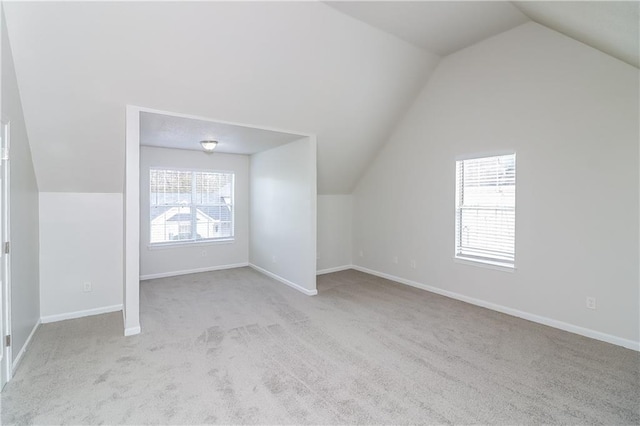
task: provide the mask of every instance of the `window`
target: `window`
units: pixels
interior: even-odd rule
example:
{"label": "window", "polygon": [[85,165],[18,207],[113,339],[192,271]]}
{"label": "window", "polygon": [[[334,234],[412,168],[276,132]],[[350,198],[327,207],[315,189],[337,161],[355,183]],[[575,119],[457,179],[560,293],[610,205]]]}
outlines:
{"label": "window", "polygon": [[515,154],[505,155],[456,161],[456,228],[455,257],[503,266],[513,267],[515,259],[515,207],[516,167]]}
{"label": "window", "polygon": [[157,169],[150,169],[150,244],[220,240],[234,238],[234,212],[233,208],[234,190],[234,173],[225,172]]}

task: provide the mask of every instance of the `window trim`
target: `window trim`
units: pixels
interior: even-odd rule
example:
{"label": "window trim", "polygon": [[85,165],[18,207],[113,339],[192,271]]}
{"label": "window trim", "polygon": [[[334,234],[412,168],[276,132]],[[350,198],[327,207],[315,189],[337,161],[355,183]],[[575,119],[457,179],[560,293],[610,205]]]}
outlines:
{"label": "window trim", "polygon": [[[148,171],[149,182],[148,189],[149,199],[147,206],[149,209],[149,222],[148,226],[149,236],[147,244],[147,248],[151,250],[194,246],[213,245],[235,243],[235,219],[236,207],[235,203],[236,175],[235,171],[231,170],[192,168],[165,166],[149,166]],[[152,170],[168,171],[166,170],[183,172],[202,173],[207,173],[230,174],[232,177],[231,206],[231,236],[214,238],[200,239],[188,239],[171,241],[151,242],[152,231],[151,229],[152,225],[150,215],[152,205],[151,202],[151,174]],[[191,202],[188,206],[192,208],[196,208],[202,204],[193,204],[193,186],[191,196]],[[196,185],[194,181],[191,185]]]}
{"label": "window trim", "polygon": [[226,244],[231,244],[235,242],[235,237],[231,238],[227,237],[223,238],[221,237],[220,239],[192,240],[178,240],[174,242],[168,242],[150,243],[146,246],[148,250],[159,250],[171,248],[181,247],[204,246],[208,246]]}
{"label": "window trim", "polygon": [[473,153],[460,154],[455,157],[455,162],[460,161],[478,159],[493,157],[511,155],[515,155],[516,153],[515,149],[510,150],[506,149],[504,150],[497,150],[481,151]]}
{"label": "window trim", "polygon": [[455,263],[494,270],[508,272],[515,272],[517,268],[516,269],[515,265],[501,263],[488,260],[480,260],[468,258],[469,257],[454,256],[453,260]]}
{"label": "window trim", "polygon": [[[503,262],[498,259],[491,258],[458,253],[458,222],[459,196],[458,192],[459,188],[457,169],[458,162],[477,159],[513,155],[516,164],[515,173],[516,190],[514,196],[517,197],[517,163],[515,150],[498,150],[474,154],[456,155],[454,166],[455,166],[455,176],[454,183],[455,187],[454,194],[454,255],[453,260],[456,263],[508,272],[514,272],[516,269],[516,243],[515,232],[516,228],[514,222],[513,257],[513,262]],[[515,204],[513,208],[514,216],[514,221],[517,214],[517,199],[514,199]]]}

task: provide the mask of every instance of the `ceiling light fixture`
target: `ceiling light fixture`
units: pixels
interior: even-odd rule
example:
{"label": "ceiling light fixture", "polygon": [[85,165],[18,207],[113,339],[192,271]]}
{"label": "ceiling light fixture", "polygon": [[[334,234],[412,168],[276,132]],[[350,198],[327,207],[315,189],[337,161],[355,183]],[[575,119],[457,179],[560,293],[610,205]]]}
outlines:
{"label": "ceiling light fixture", "polygon": [[216,147],[218,143],[218,141],[212,140],[202,140],[204,141],[200,141],[200,143],[203,148],[206,152],[213,152],[213,151]]}

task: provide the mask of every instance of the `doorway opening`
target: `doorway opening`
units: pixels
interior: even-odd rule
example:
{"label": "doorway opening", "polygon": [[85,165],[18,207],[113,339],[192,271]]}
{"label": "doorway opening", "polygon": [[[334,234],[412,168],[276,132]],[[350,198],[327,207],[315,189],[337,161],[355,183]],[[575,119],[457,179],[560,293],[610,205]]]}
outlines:
{"label": "doorway opening", "polygon": [[[172,276],[234,267],[249,266],[308,295],[316,295],[316,135],[230,122],[127,105],[126,128],[125,228],[124,245],[124,308],[125,336],[140,333],[140,280]],[[214,153],[205,153],[200,142],[215,139],[218,143]],[[206,191],[199,187],[206,182],[212,183]],[[223,177],[226,183],[214,186]]]}

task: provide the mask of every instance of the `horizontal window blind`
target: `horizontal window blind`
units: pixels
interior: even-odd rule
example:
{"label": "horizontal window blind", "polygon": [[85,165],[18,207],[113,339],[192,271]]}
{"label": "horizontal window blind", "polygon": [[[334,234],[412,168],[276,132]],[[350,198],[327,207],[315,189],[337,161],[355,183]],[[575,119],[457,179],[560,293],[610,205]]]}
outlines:
{"label": "horizontal window blind", "polygon": [[515,154],[456,161],[456,257],[496,262],[513,266],[515,259],[515,207],[516,171]]}
{"label": "horizontal window blind", "polygon": [[209,240],[232,238],[234,234],[234,174],[225,172],[212,172],[159,169],[150,169],[150,244],[162,243]]}

